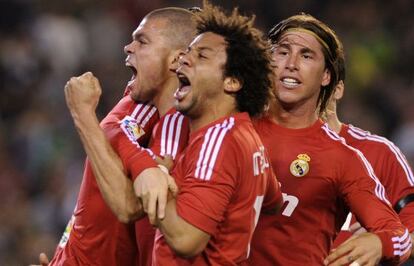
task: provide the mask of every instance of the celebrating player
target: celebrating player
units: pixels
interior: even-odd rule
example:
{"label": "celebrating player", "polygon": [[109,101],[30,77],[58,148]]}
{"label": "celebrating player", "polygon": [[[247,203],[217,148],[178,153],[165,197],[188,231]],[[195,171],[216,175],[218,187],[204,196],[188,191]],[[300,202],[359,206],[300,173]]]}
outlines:
{"label": "celebrating player", "polygon": [[[140,183],[149,176],[149,183],[153,180],[149,173],[158,175],[157,181],[166,187],[174,185],[166,174],[161,171],[151,157],[152,153],[148,150],[143,149],[152,133],[152,127],[159,117],[154,106],[135,102],[148,102],[156,106],[160,115],[164,117],[163,121],[168,122],[168,127],[158,126],[156,130],[163,138],[158,149],[166,151],[173,156],[183,147],[180,143],[185,142],[186,133],[180,134],[183,117],[170,111],[174,100],[172,95],[178,83],[177,76],[169,69],[174,68],[178,56],[194,36],[194,29],[191,18],[193,14],[187,10],[179,8],[164,8],[152,12],[145,17],[133,34],[133,41],[124,48],[127,54],[126,65],[132,69],[134,74],[127,88],[127,94],[99,125],[95,112],[101,89],[96,78],[90,73],[71,79],[65,87],[67,103],[88,155],[83,182],[74,215],[50,264],[81,265],[93,264],[104,265],[135,265],[137,247],[135,243],[134,225],[121,223],[117,218],[124,222],[142,217],[143,213],[142,207],[132,188],[131,179],[124,178],[126,173],[130,178],[140,175]],[[151,244],[149,250],[140,246],[140,265],[150,265]],[[137,235],[138,244],[148,235]],[[143,243],[153,243],[153,234],[149,242],[144,239]],[[105,193],[112,190],[113,194]]]}
{"label": "celebrating player", "polygon": [[268,164],[266,153],[249,117],[259,115],[264,109],[270,94],[272,72],[267,44],[261,37],[259,31],[252,26],[253,20],[238,14],[236,9],[229,17],[217,8],[205,3],[203,11],[199,14],[197,23],[198,35],[191,44],[185,55],[180,58],[180,66],[177,71],[180,81],[180,85],[175,94],[177,110],[189,117],[191,132],[188,147],[179,159],[172,173],[180,189],[179,194],[168,202],[164,219],[159,219],[156,224],[159,229],[156,236],[153,257],[154,265],[237,265],[246,261],[249,251],[251,237],[261,210],[274,212],[281,201],[281,194],[275,177]]}
{"label": "celebrating player", "polygon": [[[413,240],[414,234],[414,176],[410,166],[399,148],[389,140],[384,137],[375,135],[349,124],[344,124],[339,120],[337,112],[337,103],[343,96],[344,91],[345,69],[345,61],[339,61],[339,82],[332,95],[323,117],[328,123],[329,127],[346,140],[346,143],[360,150],[371,164],[376,175],[385,188],[391,204],[398,214],[400,219],[410,232]],[[351,226],[340,233],[336,239],[334,244],[337,246],[351,236],[350,229],[354,232],[361,232],[365,231],[357,221],[352,220]],[[414,257],[414,245],[411,246],[411,257]]]}
{"label": "celebrating player", "polygon": [[[342,265],[375,265],[382,259],[388,262],[397,263],[403,261],[408,257],[410,248],[410,237],[408,231],[402,225],[385,196],[384,189],[373,172],[372,168],[360,152],[347,145],[338,135],[319,119],[319,113],[325,109],[328,100],[338,82],[338,60],[343,57],[342,46],[335,33],[327,26],[311,16],[303,14],[290,17],[277,24],[268,34],[273,46],[272,50],[275,76],[275,103],[270,110],[268,119],[257,120],[256,128],[269,152],[272,166],[277,173],[283,189],[285,204],[282,213],[276,216],[262,215],[255,232],[252,243],[251,265]],[[333,240],[344,221],[349,208],[371,233],[362,234],[339,247],[328,256]]]}

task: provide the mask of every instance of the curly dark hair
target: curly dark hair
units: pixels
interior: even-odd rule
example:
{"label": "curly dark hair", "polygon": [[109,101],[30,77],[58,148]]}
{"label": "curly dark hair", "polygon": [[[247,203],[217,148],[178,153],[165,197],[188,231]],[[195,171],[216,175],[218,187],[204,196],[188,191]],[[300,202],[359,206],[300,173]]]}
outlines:
{"label": "curly dark hair", "polygon": [[343,46],[336,34],[332,29],[322,22],[308,14],[302,13],[301,14],[292,16],[280,22],[269,31],[268,37],[273,44],[277,44],[284,33],[288,30],[294,28],[302,28],[310,31],[317,35],[326,45],[326,47],[322,42],[321,45],[325,60],[325,67],[330,71],[331,79],[329,84],[321,88],[318,99],[319,111],[321,114],[325,109],[328,101],[340,79],[340,72],[339,65],[344,62],[344,55]]}
{"label": "curly dark hair", "polygon": [[242,112],[247,112],[253,117],[262,114],[269,100],[271,93],[273,81],[272,76],[271,59],[269,51],[269,43],[263,39],[263,33],[253,26],[255,16],[249,17],[241,15],[236,7],[230,15],[226,15],[222,9],[212,5],[205,1],[203,3],[203,11],[195,15],[196,21],[197,34],[201,34],[207,32],[211,32],[224,37],[226,44],[226,48],[227,60],[224,66],[224,77],[231,77],[237,79],[242,84],[242,88],[235,93],[237,105],[237,109]]}

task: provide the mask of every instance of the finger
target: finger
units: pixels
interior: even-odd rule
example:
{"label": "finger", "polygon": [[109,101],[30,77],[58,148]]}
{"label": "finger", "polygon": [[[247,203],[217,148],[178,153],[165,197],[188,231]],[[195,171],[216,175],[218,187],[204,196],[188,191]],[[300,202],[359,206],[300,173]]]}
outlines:
{"label": "finger", "polygon": [[142,195],[138,197],[141,199],[143,208],[145,213],[148,213],[148,201],[149,197],[146,195]]}
{"label": "finger", "polygon": [[40,262],[42,266],[47,266],[49,264],[49,260],[46,254],[44,253],[40,253],[39,258],[39,262]]}
{"label": "finger", "polygon": [[88,77],[92,77],[93,75],[90,71],[86,71],[88,72],[85,72],[82,76]]}
{"label": "finger", "polygon": [[369,256],[362,256],[360,257],[352,262],[352,263],[348,265],[353,266],[369,266],[367,265],[371,266],[371,265],[373,266],[377,264],[373,263],[369,263]]}
{"label": "finger", "polygon": [[142,198],[144,197],[143,193],[142,188],[139,181],[135,182],[134,183],[134,187],[135,193],[137,197]]}
{"label": "finger", "polygon": [[165,210],[167,202],[167,200],[168,190],[161,190],[158,196],[157,209],[158,219],[164,219],[165,215]]}
{"label": "finger", "polygon": [[160,165],[161,164],[162,166],[163,162],[163,158],[158,156],[155,157],[155,162]]}
{"label": "finger", "polygon": [[177,196],[178,192],[178,187],[176,183],[175,182],[174,178],[170,176],[169,175],[167,179],[168,185],[168,189],[170,190],[174,197]]}
{"label": "finger", "polygon": [[153,224],[155,223],[156,215],[156,208],[157,198],[156,194],[150,194],[150,195],[147,202],[148,207],[147,208],[147,214],[151,224]]}
{"label": "finger", "polygon": [[170,161],[169,162],[173,161],[173,156],[169,154],[167,154],[164,156],[164,160],[166,161]]}
{"label": "finger", "polygon": [[100,95],[102,90],[101,89],[100,84],[98,79],[92,75],[92,79],[95,89],[96,87],[99,91],[99,95]]}
{"label": "finger", "polygon": [[357,260],[359,256],[354,251],[349,253],[343,255],[343,256],[338,257],[337,259],[333,261],[328,264],[330,266],[344,266],[349,265],[356,261]]}
{"label": "finger", "polygon": [[174,164],[174,160],[172,155],[168,155],[168,154],[164,156],[164,163],[165,163],[164,165],[170,170],[171,170]]}
{"label": "finger", "polygon": [[[340,258],[351,252],[353,248],[353,244],[352,246],[351,242],[347,241],[334,250],[332,250],[330,254],[328,256],[324,261],[324,264],[327,265],[332,265],[330,264],[334,262],[335,262]],[[331,264],[333,265],[341,265],[343,264]]]}
{"label": "finger", "polygon": [[164,173],[168,175],[169,174],[169,170],[166,168],[168,167],[166,167],[162,164],[158,164],[158,168]]}

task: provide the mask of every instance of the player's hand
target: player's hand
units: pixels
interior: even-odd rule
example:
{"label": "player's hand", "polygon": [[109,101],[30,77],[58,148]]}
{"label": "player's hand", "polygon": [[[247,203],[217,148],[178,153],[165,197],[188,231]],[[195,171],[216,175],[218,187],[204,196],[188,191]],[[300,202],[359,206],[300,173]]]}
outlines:
{"label": "player's hand", "polygon": [[65,88],[65,96],[67,105],[73,116],[80,116],[86,112],[92,112],[94,113],[100,97],[102,91],[99,82],[95,76],[91,72],[87,72],[82,75],[78,77],[73,77],[66,83]]}
{"label": "player's hand", "polygon": [[46,254],[44,253],[40,253],[39,258],[39,263],[41,264],[37,265],[35,265],[33,264],[29,266],[47,266],[49,264],[49,260]]}
{"label": "player's hand", "polygon": [[155,160],[158,164],[163,166],[167,168],[168,172],[172,169],[174,165],[174,161],[172,156],[170,155],[166,155],[162,158],[157,156]]}
{"label": "player's hand", "polygon": [[177,193],[178,189],[173,178],[158,167],[150,168],[145,170],[138,176],[134,182],[134,189],[137,196],[141,199],[143,206],[144,211],[146,212],[151,223],[151,224],[155,224],[156,220],[156,215],[160,220],[164,219],[165,215],[165,208],[168,198],[168,191],[170,190],[173,194]]}
{"label": "player's hand", "polygon": [[349,228],[349,231],[354,235],[359,235],[368,231],[363,227],[361,225],[359,222],[357,222],[353,223]]}
{"label": "player's hand", "polygon": [[337,266],[347,265],[354,266],[374,266],[378,264],[382,256],[382,244],[380,238],[376,235],[372,233],[365,232],[358,235],[354,235],[349,239],[338,247],[338,248],[331,250],[329,256],[324,260],[324,265]]}

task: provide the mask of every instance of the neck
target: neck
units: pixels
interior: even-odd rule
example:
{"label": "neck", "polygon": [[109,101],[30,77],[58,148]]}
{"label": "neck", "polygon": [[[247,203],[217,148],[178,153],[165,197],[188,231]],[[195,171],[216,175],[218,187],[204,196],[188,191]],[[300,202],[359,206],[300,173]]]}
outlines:
{"label": "neck", "polygon": [[240,112],[236,109],[236,105],[232,97],[232,103],[225,99],[218,101],[217,100],[218,104],[206,104],[198,117],[190,117],[190,129],[192,133],[203,127],[219,119],[233,115]]}
{"label": "neck", "polygon": [[314,107],[310,108],[303,105],[296,107],[291,107],[285,106],[278,102],[275,102],[271,109],[271,112],[273,120],[282,127],[294,129],[305,128],[312,126],[318,119],[317,109]]}
{"label": "neck", "polygon": [[157,96],[153,98],[153,103],[157,108],[160,116],[162,116],[166,114],[174,105],[174,93],[176,89],[178,86],[178,82],[176,76],[172,76],[166,80],[162,85]]}
{"label": "neck", "polygon": [[340,133],[342,127],[342,123],[339,119],[337,115],[336,108],[333,109],[335,110],[329,110],[329,109],[325,111],[326,117],[326,121],[331,129],[335,131],[336,133]]}

